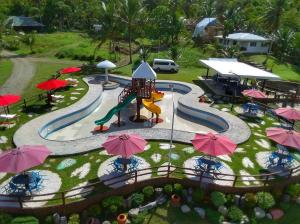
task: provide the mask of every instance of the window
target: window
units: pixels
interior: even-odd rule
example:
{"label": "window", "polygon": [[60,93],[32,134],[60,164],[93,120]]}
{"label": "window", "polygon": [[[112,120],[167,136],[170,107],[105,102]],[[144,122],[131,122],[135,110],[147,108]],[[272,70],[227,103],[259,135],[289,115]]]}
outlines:
{"label": "window", "polygon": [[169,65],[169,62],[155,62],[156,65]]}
{"label": "window", "polygon": [[233,45],[236,45],[237,43],[237,41],[235,39],[233,42]]}
{"label": "window", "polygon": [[172,66],[175,66],[175,63],[171,63]]}
{"label": "window", "polygon": [[255,42],[250,42],[250,46],[252,47],[256,47],[257,43]]}
{"label": "window", "polygon": [[267,42],[261,42],[261,47],[268,47],[269,45],[269,43]]}

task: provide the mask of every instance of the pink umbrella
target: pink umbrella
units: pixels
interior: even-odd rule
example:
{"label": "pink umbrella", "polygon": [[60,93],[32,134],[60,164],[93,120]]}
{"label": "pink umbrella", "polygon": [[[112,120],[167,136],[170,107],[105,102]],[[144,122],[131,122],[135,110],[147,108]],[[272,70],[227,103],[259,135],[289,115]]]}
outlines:
{"label": "pink umbrella", "polygon": [[275,113],[280,116],[290,120],[300,120],[300,111],[293,108],[279,108],[275,110]]}
{"label": "pink umbrella", "polygon": [[25,171],[26,170],[39,165],[43,163],[45,160],[51,153],[45,146],[41,145],[26,145],[4,152],[0,155],[0,172],[15,173],[20,173]]}
{"label": "pink umbrella", "polygon": [[137,153],[144,151],[144,149],[147,143],[143,138],[138,135],[136,135],[132,134],[132,135],[123,134],[119,136],[109,136],[107,140],[103,145],[103,146],[107,151],[110,154],[116,155],[120,155],[125,158],[128,158]]}
{"label": "pink umbrella", "polygon": [[249,96],[248,97],[260,99],[267,98],[267,96],[262,92],[258,90],[254,89],[248,89],[250,90],[245,90],[241,93],[245,96]]}
{"label": "pink umbrella", "polygon": [[268,137],[274,141],[282,145],[291,147],[300,149],[300,133],[296,132],[292,130],[288,130],[281,128],[268,128],[266,131]]}
{"label": "pink umbrella", "polygon": [[193,146],[199,151],[207,154],[213,156],[225,155],[233,153],[237,146],[235,143],[234,143],[229,139],[227,137],[212,133],[202,134],[197,133],[192,141]]}

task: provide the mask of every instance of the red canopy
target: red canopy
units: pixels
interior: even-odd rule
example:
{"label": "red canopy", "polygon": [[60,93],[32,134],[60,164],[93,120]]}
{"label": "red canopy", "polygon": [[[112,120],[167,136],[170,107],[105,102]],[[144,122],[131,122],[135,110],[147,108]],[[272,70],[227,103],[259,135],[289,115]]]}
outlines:
{"label": "red canopy", "polygon": [[274,141],[282,145],[295,148],[298,149],[300,149],[300,133],[297,132],[292,130],[288,130],[281,128],[275,128],[271,127],[266,129],[267,136]]}
{"label": "red canopy", "polygon": [[37,84],[39,85],[36,85],[36,87],[40,89],[49,91],[52,90],[64,87],[69,83],[65,80],[52,79],[47,81]]}
{"label": "red canopy", "polygon": [[234,152],[237,146],[236,144],[226,137],[218,134],[209,133],[205,134],[201,134],[197,133],[192,141],[192,143],[194,147],[197,151],[203,152],[211,156],[215,156],[231,154]]}
{"label": "red canopy", "polygon": [[0,95],[0,106],[9,106],[7,105],[13,104],[17,102],[21,99],[21,97],[17,95],[11,95],[7,94],[9,95]]}
{"label": "red canopy", "polygon": [[241,93],[245,96],[246,96],[259,99],[267,98],[267,96],[262,92],[258,90],[254,89],[248,89],[250,90],[245,90]]}
{"label": "red canopy", "polygon": [[79,72],[81,71],[81,68],[75,67],[67,67],[69,68],[65,68],[60,70],[60,74],[67,74]]}
{"label": "red canopy", "polygon": [[300,120],[300,110],[294,109],[296,108],[279,108],[275,110],[275,113],[280,116],[290,120]]}

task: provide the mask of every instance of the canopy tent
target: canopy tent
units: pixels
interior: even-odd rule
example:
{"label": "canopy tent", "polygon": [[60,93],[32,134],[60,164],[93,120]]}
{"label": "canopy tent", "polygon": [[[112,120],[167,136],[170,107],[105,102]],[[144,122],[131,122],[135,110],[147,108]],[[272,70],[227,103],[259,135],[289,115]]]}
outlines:
{"label": "canopy tent", "polygon": [[209,58],[209,60],[200,60],[201,65],[202,64],[209,69],[212,69],[217,72],[220,76],[229,77],[236,77],[252,79],[273,80],[280,80],[279,76],[270,72],[265,71],[241,62],[238,62],[237,59],[212,58]]}
{"label": "canopy tent", "polygon": [[201,36],[199,37],[203,36],[204,33],[207,26],[214,25],[218,24],[217,23],[217,19],[215,18],[205,18],[201,20],[196,26],[193,34],[192,37],[196,37]]}
{"label": "canopy tent", "polygon": [[137,69],[133,72],[132,77],[132,78],[137,79],[138,79],[155,80],[157,76],[156,73],[147,62],[142,62]]}

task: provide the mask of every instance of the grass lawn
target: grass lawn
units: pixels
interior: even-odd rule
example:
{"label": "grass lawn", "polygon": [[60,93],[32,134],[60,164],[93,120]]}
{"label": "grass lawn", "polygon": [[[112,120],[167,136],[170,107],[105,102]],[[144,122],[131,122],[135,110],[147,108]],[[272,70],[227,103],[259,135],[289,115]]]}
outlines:
{"label": "grass lawn", "polygon": [[[64,100],[51,108],[46,105],[45,100],[40,100],[36,95],[45,93],[46,92],[41,90],[34,87],[40,82],[45,81],[51,77],[58,70],[64,67],[78,65],[78,62],[74,62],[69,64],[63,63],[51,63],[50,61],[48,62],[37,63],[37,70],[35,75],[32,81],[26,89],[26,92],[22,96],[23,99],[26,99],[27,105],[27,111],[24,111],[23,105],[22,103],[16,104],[10,107],[10,113],[15,113],[19,115],[19,120],[17,121],[17,125],[8,129],[2,128],[0,130],[0,136],[4,136],[8,138],[8,143],[0,144],[0,148],[3,149],[14,147],[13,146],[12,138],[14,133],[18,128],[22,124],[40,115],[48,112],[52,110],[55,110],[66,107],[74,103],[84,96],[88,89],[87,85],[84,83],[80,77],[78,77],[79,83],[77,87],[72,87],[68,89],[64,90],[58,90],[55,94],[63,95],[65,96]],[[70,100],[70,96],[75,96],[71,94],[75,88],[84,88],[84,91],[77,91],[81,93],[75,97],[79,98],[75,100]],[[60,78],[72,77],[69,75],[65,75]],[[76,78],[76,76],[73,77]]]}
{"label": "grass lawn", "polygon": [[[271,56],[268,60],[267,64],[267,68],[272,69],[272,72],[280,76],[283,80],[294,81],[300,82],[300,67],[287,63],[283,63],[279,62],[276,58],[272,57]],[[250,56],[249,58],[254,61],[262,64],[265,60],[266,59],[266,55],[252,55],[254,56]]]}
{"label": "grass lawn", "polygon": [[0,62],[0,88],[10,76],[13,68],[13,64],[10,60],[6,59],[1,59]]}

